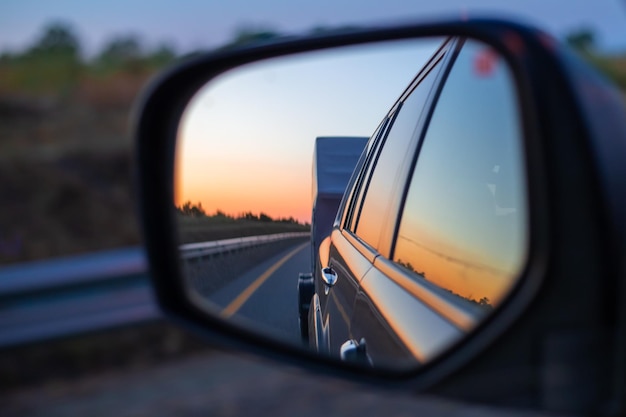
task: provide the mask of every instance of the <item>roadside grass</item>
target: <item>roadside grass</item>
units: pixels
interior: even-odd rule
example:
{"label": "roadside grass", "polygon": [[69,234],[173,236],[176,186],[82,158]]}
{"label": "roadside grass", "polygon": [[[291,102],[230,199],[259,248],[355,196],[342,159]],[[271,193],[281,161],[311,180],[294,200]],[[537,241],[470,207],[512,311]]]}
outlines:
{"label": "roadside grass", "polygon": [[40,93],[36,96],[25,90],[20,93],[0,94],[0,200],[0,264],[20,262],[140,244],[140,236],[136,213],[135,192],[132,181],[133,147],[128,118],[132,102],[147,78],[129,78],[121,74],[96,87],[87,80],[73,87],[70,95]]}
{"label": "roadside grass", "polygon": [[0,162],[0,200],[0,263],[9,263],[81,253],[139,244],[140,240],[134,204],[130,175],[131,158],[129,152],[116,150],[109,152],[76,151],[50,157],[16,157]]}
{"label": "roadside grass", "polygon": [[593,55],[588,57],[589,61],[600,70],[619,87],[622,92],[626,95],[626,54],[619,56],[601,56]]}

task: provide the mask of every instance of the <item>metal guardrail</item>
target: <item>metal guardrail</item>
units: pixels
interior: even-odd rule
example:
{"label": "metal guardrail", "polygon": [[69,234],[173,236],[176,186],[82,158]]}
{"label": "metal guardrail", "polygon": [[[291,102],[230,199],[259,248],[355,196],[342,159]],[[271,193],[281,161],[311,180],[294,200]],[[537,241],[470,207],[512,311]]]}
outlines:
{"label": "metal guardrail", "polygon": [[160,314],[149,284],[146,259],[142,247],[132,247],[123,249],[8,266],[0,269],[0,347],[4,348],[128,324],[158,319]]}
{"label": "metal guardrail", "polygon": [[291,232],[289,233],[283,233],[267,235],[252,236],[228,239],[217,241],[186,244],[180,246],[182,259],[187,259],[207,256],[234,250],[239,250],[283,240],[310,236],[310,232]]}
{"label": "metal guardrail", "polygon": [[188,285],[200,295],[204,297],[210,298],[212,294],[239,277],[246,271],[294,244],[298,241],[310,238],[310,232],[292,232],[276,234],[244,237],[211,242],[195,243],[181,246],[181,266]]}
{"label": "metal guardrail", "polygon": [[[0,349],[98,330],[159,319],[161,315],[150,287],[145,253],[140,246],[122,249],[0,267]],[[302,234],[285,233],[281,234],[248,237],[181,245],[182,256],[186,259],[211,255],[303,236]]]}

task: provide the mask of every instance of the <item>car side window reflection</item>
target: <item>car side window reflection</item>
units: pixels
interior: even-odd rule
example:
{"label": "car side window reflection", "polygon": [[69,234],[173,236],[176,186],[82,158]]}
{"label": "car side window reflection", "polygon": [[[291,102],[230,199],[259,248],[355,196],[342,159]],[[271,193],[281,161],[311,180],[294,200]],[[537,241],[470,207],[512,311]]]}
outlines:
{"label": "car side window reflection", "polygon": [[397,263],[414,273],[415,278],[433,284],[461,301],[482,306],[489,310],[508,293],[525,263],[528,239],[528,218],[522,144],[522,131],[513,76],[505,63],[492,51],[479,42],[467,41],[453,65],[436,105],[419,153],[405,201],[392,258]]}
{"label": "car side window reflection", "polygon": [[362,207],[357,221],[356,230],[357,236],[374,248],[378,248],[379,240],[385,223],[380,220],[386,218],[390,201],[395,191],[394,186],[399,179],[400,168],[414,137],[419,119],[427,101],[441,63],[437,63],[404,101],[392,125],[376,161],[374,161],[373,173],[363,191],[365,196],[362,202]]}
{"label": "car side window reflection", "polygon": [[358,193],[362,188],[361,186],[363,179],[367,177],[364,173],[369,170],[374,152],[374,148],[377,147],[380,140],[379,136],[383,135],[389,122],[389,118],[385,118],[380,124],[368,141],[351,178],[347,188],[350,192],[345,194],[340,209],[345,223],[350,224],[352,223],[352,216],[354,211],[354,207],[359,197]]}

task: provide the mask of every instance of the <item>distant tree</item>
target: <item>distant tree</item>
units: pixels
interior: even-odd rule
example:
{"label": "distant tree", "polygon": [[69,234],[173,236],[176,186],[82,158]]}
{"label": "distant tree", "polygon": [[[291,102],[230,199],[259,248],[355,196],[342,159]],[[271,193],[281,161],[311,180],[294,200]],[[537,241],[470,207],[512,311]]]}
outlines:
{"label": "distant tree", "polygon": [[417,272],[410,262],[405,262],[400,259],[399,258],[396,262],[400,265],[409,270],[413,272]]}
{"label": "distant tree", "polygon": [[146,58],[152,66],[161,67],[170,63],[174,61],[177,57],[176,51],[174,47],[166,43],[162,43],[155,49],[146,56]]}
{"label": "distant tree", "polygon": [[219,209],[216,210],[216,211],[211,217],[215,219],[224,220],[228,220],[230,221],[235,220],[234,217],[231,216],[227,214],[223,211]]}
{"label": "distant tree", "polygon": [[291,216],[287,218],[286,217],[280,218],[274,221],[276,221],[281,223],[294,224],[299,224],[298,221]]}
{"label": "distant tree", "polygon": [[258,216],[257,216],[250,212],[246,212],[242,214],[241,214],[239,218],[240,219],[248,220],[257,221],[259,220]]}
{"label": "distant tree", "polygon": [[133,35],[128,35],[115,38],[105,45],[100,55],[101,59],[105,59],[124,62],[123,61],[140,58],[142,54],[142,48],[139,39]]}
{"label": "distant tree", "polygon": [[4,52],[0,53],[0,63],[3,63],[12,62],[15,58],[13,54],[7,51],[2,51]]}
{"label": "distant tree", "polygon": [[184,53],[178,57],[179,59],[184,60],[195,58],[207,53],[207,50],[198,49],[188,52]]}
{"label": "distant tree", "polygon": [[583,52],[589,53],[594,51],[596,47],[596,41],[595,34],[591,29],[585,28],[573,32],[566,36],[566,42],[569,46],[578,51]]}
{"label": "distant tree", "polygon": [[264,222],[272,222],[273,220],[270,216],[262,212],[259,215],[259,221]]}
{"label": "distant tree", "polygon": [[359,29],[359,26],[350,25],[338,26],[328,26],[320,25],[312,28],[310,31],[313,34],[333,34],[349,32]]}
{"label": "distant tree", "polygon": [[243,45],[253,43],[262,42],[282,36],[280,33],[266,27],[240,27],[235,33],[232,40],[227,43],[218,49],[229,49]]}
{"label": "distant tree", "polygon": [[133,35],[125,35],[116,37],[109,41],[104,47],[96,59],[97,64],[102,68],[107,70],[135,72],[141,71],[145,65],[142,46],[139,38]]}
{"label": "distant tree", "polygon": [[180,213],[187,216],[196,217],[202,217],[206,216],[206,213],[202,206],[200,202],[195,205],[189,201],[186,201],[182,206],[177,209]]}
{"label": "distant tree", "polygon": [[56,22],[46,26],[35,42],[22,53],[16,56],[13,61],[17,66],[15,70],[14,85],[19,86],[25,90],[58,94],[59,97],[68,97],[71,93],[79,78],[83,67],[81,59],[81,48],[79,39],[72,29],[70,25],[60,22]]}
{"label": "distant tree", "polygon": [[603,73],[617,85],[622,91],[626,93],[626,58],[622,51],[622,56],[606,54],[598,51],[595,33],[590,29],[585,28],[571,33],[565,38],[567,44],[580,53],[584,59]]}
{"label": "distant tree", "polygon": [[31,55],[53,55],[60,56],[77,61],[80,59],[81,48],[79,39],[72,29],[70,25],[60,22],[56,22],[47,26],[44,30],[42,34],[32,47],[27,51]]}

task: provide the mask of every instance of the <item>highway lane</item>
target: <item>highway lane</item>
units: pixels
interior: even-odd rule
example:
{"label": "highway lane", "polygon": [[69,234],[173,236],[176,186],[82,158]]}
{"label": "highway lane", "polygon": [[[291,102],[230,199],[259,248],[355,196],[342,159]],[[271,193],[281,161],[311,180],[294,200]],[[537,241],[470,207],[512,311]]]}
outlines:
{"label": "highway lane", "polygon": [[297,281],[299,273],[309,271],[311,262],[310,257],[311,248],[309,242],[304,243],[300,242],[281,252],[249,270],[238,278],[208,297],[215,304],[220,308],[222,317],[241,321],[242,324],[251,325],[257,330],[264,333],[270,332],[285,341],[297,344],[301,343],[298,320],[297,297]]}

